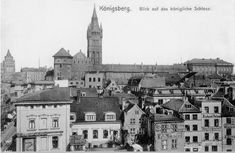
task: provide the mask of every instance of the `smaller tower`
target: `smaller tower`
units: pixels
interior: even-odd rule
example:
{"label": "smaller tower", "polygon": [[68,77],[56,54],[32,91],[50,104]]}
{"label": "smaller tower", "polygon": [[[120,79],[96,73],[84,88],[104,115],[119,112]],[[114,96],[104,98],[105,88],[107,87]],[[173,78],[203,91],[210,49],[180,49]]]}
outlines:
{"label": "smaller tower", "polygon": [[14,73],[15,71],[15,61],[9,50],[8,50],[3,62],[2,61],[1,67],[2,73],[9,73],[7,74],[11,73]]}
{"label": "smaller tower", "polygon": [[63,48],[62,48],[53,56],[54,58],[54,80],[70,80],[72,75],[72,58],[73,58],[68,51],[67,51]]}

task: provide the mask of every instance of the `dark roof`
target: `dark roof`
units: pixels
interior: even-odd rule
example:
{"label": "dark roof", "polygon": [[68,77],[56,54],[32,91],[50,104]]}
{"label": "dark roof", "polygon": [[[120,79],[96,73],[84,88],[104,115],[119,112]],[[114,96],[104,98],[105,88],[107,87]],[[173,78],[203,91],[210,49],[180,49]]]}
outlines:
{"label": "dark roof", "polygon": [[71,91],[72,97],[77,97],[77,92],[79,89],[81,93],[84,92],[86,93],[86,96],[84,97],[97,97],[98,96],[97,91],[97,89],[95,88],[71,88]]}
{"label": "dark roof", "polygon": [[71,104],[71,112],[74,112],[76,115],[76,122],[81,122],[85,121],[85,112],[92,112],[96,113],[96,121],[104,121],[104,113],[107,112],[112,112],[116,113],[116,118],[118,121],[121,113],[119,105],[118,98],[116,97],[106,97],[102,98],[96,97],[82,97],[81,96],[80,101],[81,102],[75,101]]}
{"label": "dark roof", "polygon": [[185,62],[186,64],[190,63],[189,64],[193,63],[191,64],[225,64],[232,65],[232,63],[227,62],[219,58],[213,59],[206,59],[202,58],[202,59],[195,58],[191,60]]}
{"label": "dark roof", "polygon": [[49,101],[53,102],[60,101],[70,101],[70,92],[69,88],[60,88],[56,87],[52,89],[48,89],[32,93],[27,94],[19,98],[16,102],[42,102]]}
{"label": "dark roof", "polygon": [[124,109],[125,112],[128,112],[135,104],[130,103],[127,108]]}
{"label": "dark roof", "polygon": [[154,121],[157,122],[183,122],[183,119],[181,119],[177,117],[172,115],[158,114],[154,114]]}
{"label": "dark roof", "polygon": [[[163,104],[162,107],[165,108],[172,110],[173,110],[180,113],[193,112],[200,112],[200,110],[196,107],[186,100],[178,99],[171,99],[170,101]],[[186,104],[191,105],[191,107],[189,108],[184,107],[185,105]]]}
{"label": "dark roof", "polygon": [[225,92],[224,88],[219,88],[219,89],[213,96],[212,94],[212,98],[223,98],[225,96]]}
{"label": "dark roof", "polygon": [[70,52],[68,52],[63,48],[62,48],[52,57],[68,57],[72,58],[72,56],[68,53]]}

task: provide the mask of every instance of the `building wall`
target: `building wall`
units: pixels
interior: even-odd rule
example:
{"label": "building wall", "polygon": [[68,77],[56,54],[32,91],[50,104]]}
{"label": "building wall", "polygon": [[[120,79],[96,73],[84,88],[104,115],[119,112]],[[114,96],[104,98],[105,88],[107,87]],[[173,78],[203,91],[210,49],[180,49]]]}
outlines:
{"label": "building wall", "polygon": [[[184,150],[184,123],[182,122],[166,122],[156,123],[155,121],[154,126],[155,135],[154,140],[154,147],[155,151],[162,151],[160,152],[167,151],[179,151],[183,152]],[[172,143],[173,139],[176,140],[177,144],[176,149],[172,148]],[[167,126],[167,130],[166,132],[162,132],[161,128],[163,124]],[[177,128],[177,132],[173,132],[172,127],[173,124],[176,124],[178,129]],[[166,145],[166,147],[164,150],[163,145],[165,141]]]}
{"label": "building wall", "polygon": [[[136,105],[134,105],[128,112],[124,112],[124,120],[123,129],[126,130],[127,130],[131,140],[134,141],[135,139],[135,135],[138,134],[139,134],[140,130],[140,125],[141,127],[140,121],[141,115],[145,113]],[[131,129],[135,129],[133,130],[131,132]],[[134,123],[133,121],[134,118]]]}
{"label": "building wall", "polygon": [[[88,130],[88,139],[87,137],[86,141],[91,144],[91,148],[94,145],[98,145],[102,144],[103,145],[107,142],[112,139],[113,131],[118,131],[118,138],[120,138],[120,134],[121,124],[120,122],[87,122],[82,122],[80,123],[72,123],[71,131],[70,135],[72,135],[74,131],[75,132],[79,135],[83,135],[83,130]],[[93,130],[98,130],[98,138],[96,139],[93,138]],[[108,130],[108,138],[103,138],[103,130]]]}
{"label": "building wall", "polygon": [[[23,147],[23,140],[26,138],[35,138],[35,141],[36,151],[41,151],[43,146],[41,145],[43,144],[47,145],[45,149],[48,151],[66,151],[66,147],[69,143],[69,136],[70,132],[69,128],[70,118],[69,119],[70,113],[70,105],[59,105],[57,103],[55,108],[54,105],[45,105],[45,109],[42,105],[35,106],[35,104],[32,109],[30,106],[21,106],[21,105],[16,107],[17,113],[17,152],[18,152],[22,151]],[[52,146],[52,137],[54,136],[58,136],[59,138],[59,145],[58,149],[53,149]],[[59,127],[55,128],[52,127],[52,121],[53,117],[58,117],[59,119]],[[35,119],[35,129],[29,129],[29,120],[31,119]],[[43,128],[42,126],[42,118],[46,118],[46,125],[45,123]],[[46,141],[48,143],[43,143]]]}
{"label": "building wall", "polygon": [[[233,151],[234,153],[235,149],[235,117],[222,117],[222,135],[223,139],[222,146],[222,151]],[[227,129],[231,129],[231,135],[227,135],[226,131]],[[227,144],[227,139],[228,139],[230,138],[232,142],[231,144]],[[231,123],[227,123],[227,119],[226,121],[227,118],[231,118]]]}
{"label": "building wall", "polygon": [[[188,125],[190,129],[189,132],[185,127],[184,138],[185,145],[184,147],[184,151],[188,151],[190,150],[191,152],[196,151],[202,151],[202,145],[201,147],[202,139],[202,134],[203,132],[201,128],[202,124],[202,118],[201,113],[183,113],[184,120],[184,125],[186,126]],[[198,130],[193,130],[193,125],[197,125]],[[198,141],[197,142],[193,142],[193,137],[197,137]],[[186,142],[186,137],[190,137],[190,142]],[[185,115],[189,115],[190,116],[190,120],[186,119]],[[197,115],[197,119],[193,119],[193,115]]]}
{"label": "building wall", "polygon": [[44,72],[26,72],[26,82],[28,83],[36,81],[40,81],[45,80],[46,71]]}
{"label": "building wall", "polygon": [[85,87],[89,88],[96,87],[94,88],[103,87],[103,79],[104,77],[102,73],[86,73],[85,78]]}
{"label": "building wall", "polygon": [[[221,109],[221,101],[215,101],[207,100],[202,102],[202,129],[203,133],[202,144],[202,151],[205,152],[206,150],[206,148],[207,146],[210,152],[212,151],[212,147],[215,146],[217,147],[217,151],[222,151],[222,132]],[[218,133],[219,135],[219,139],[217,140],[215,140],[215,133]],[[209,140],[206,140],[205,135],[205,133],[209,133]],[[204,120],[209,120],[209,127],[206,127],[205,124],[206,121]],[[219,122],[218,123],[218,127],[214,126],[216,118]],[[218,113],[215,113],[214,107],[218,107]],[[208,107],[209,109],[209,113],[207,113],[205,107]]]}
{"label": "building wall", "polygon": [[67,57],[55,57],[54,60],[54,80],[62,80],[66,79],[69,80],[71,79],[72,71],[72,59]]}

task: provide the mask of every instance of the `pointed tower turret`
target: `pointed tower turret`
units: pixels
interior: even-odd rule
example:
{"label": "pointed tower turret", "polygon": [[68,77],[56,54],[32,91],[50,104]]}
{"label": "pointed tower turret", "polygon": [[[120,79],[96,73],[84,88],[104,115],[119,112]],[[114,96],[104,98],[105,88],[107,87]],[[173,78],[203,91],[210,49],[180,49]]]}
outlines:
{"label": "pointed tower turret", "polygon": [[87,42],[88,40],[87,47],[87,57],[91,59],[92,64],[97,65],[102,64],[102,42],[103,32],[101,24],[99,27],[99,24],[98,19],[96,11],[96,7],[94,5],[93,14],[91,20],[91,22],[88,27],[87,34]]}

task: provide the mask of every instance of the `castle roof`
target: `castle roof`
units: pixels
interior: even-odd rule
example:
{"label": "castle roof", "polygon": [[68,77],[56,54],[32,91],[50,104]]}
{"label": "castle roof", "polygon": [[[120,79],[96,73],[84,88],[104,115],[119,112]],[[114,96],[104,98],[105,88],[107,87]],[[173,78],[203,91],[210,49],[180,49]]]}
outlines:
{"label": "castle roof", "polygon": [[52,57],[68,57],[72,58],[72,56],[68,53],[70,52],[68,52],[63,48],[62,48]]}
{"label": "castle roof", "polygon": [[73,58],[84,59],[86,59],[87,58],[83,52],[81,52],[81,50],[73,56]]}
{"label": "castle roof", "polygon": [[10,52],[8,48],[8,50],[6,56],[7,57],[13,57]]}
{"label": "castle roof", "polygon": [[195,58],[191,60],[184,62],[187,64],[223,64],[228,65],[232,65],[234,64],[225,61],[219,58],[213,59],[206,59],[202,58],[202,59]]}

